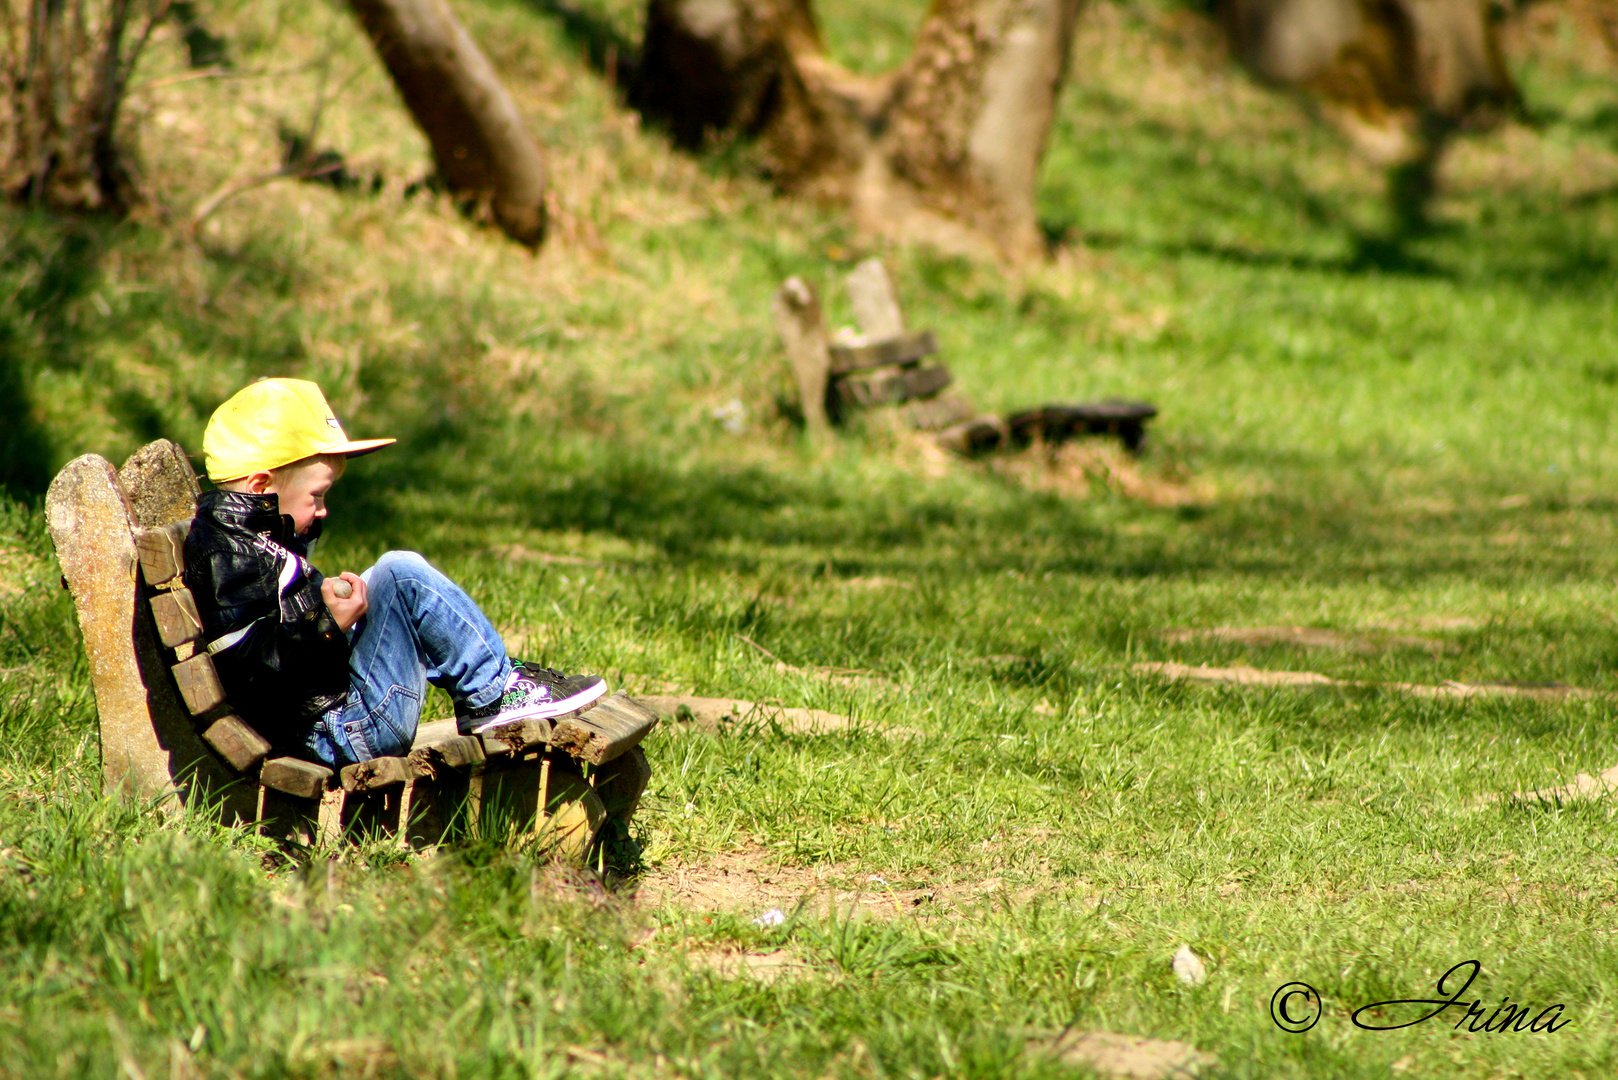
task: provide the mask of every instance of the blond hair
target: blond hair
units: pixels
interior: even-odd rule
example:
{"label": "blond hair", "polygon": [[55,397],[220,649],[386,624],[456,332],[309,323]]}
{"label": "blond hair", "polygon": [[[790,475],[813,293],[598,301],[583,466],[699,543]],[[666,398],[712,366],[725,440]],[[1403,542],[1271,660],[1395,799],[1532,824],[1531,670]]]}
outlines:
{"label": "blond hair", "polygon": [[347,456],[340,454],[317,454],[268,470],[261,470],[235,480],[221,482],[215,485],[221,489],[246,493],[249,480],[260,472],[267,472],[271,478],[266,490],[273,491],[283,489],[300,472],[318,463],[330,464],[336,478],[341,478],[346,468]]}

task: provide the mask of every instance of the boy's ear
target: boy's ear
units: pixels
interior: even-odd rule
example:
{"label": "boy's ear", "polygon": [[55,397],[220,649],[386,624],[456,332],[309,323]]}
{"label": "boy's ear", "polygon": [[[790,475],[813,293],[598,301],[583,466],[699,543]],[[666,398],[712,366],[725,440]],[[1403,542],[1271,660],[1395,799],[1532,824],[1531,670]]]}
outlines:
{"label": "boy's ear", "polygon": [[274,478],[271,472],[261,471],[250,474],[246,479],[244,486],[245,492],[252,494],[262,494],[269,491]]}

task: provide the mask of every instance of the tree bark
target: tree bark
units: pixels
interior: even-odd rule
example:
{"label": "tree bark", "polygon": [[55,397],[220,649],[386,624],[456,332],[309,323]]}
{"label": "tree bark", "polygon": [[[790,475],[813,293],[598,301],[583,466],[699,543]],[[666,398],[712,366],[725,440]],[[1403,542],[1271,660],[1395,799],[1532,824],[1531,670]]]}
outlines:
{"label": "tree bark", "polygon": [[411,113],[429,141],[439,177],[454,195],[474,201],[509,237],[535,248],[545,239],[547,174],[543,154],[485,56],[454,16],[445,0],[349,0],[349,4],[367,33]]}
{"label": "tree bark", "polygon": [[11,198],[69,211],[126,212],[137,198],[137,187],[127,150],[119,140],[118,117],[128,77],[156,21],[166,13],[167,3],[155,3],[139,36],[127,41],[135,0],[26,0],[26,16],[19,16],[20,0],[2,0],[5,37],[0,43],[0,65],[9,99],[0,110],[0,181]]}
{"label": "tree bark", "polygon": [[1306,89],[1340,111],[1351,132],[1372,154],[1392,160],[1424,152],[1424,144],[1437,140],[1461,124],[1482,122],[1518,101],[1518,93],[1505,67],[1486,0],[1228,0],[1225,21],[1238,56],[1260,76],[1275,83]]}
{"label": "tree bark", "polygon": [[784,190],[814,193],[850,204],[860,224],[876,231],[919,237],[947,249],[995,252],[1009,258],[1023,258],[1042,248],[1033,206],[1035,183],[1083,0],[935,0],[907,64],[880,77],[858,77],[827,58],[807,0],[650,0],[640,78],[630,98],[649,118],[665,122],[684,146],[734,134],[756,138],[765,166]]}

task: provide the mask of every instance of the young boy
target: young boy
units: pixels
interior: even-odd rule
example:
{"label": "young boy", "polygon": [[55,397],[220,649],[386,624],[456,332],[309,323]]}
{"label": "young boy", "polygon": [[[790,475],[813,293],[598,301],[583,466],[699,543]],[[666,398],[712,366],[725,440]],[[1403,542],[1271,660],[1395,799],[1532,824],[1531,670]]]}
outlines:
{"label": "young boy", "polygon": [[352,457],[378,450],[396,439],[349,440],[316,384],[298,379],[263,379],[238,392],[215,411],[203,436],[207,474],[217,487],[203,494],[185,548],[187,578],[202,617],[205,642],[233,707],[280,751],[335,767],[410,750],[428,681],[443,687],[454,700],[459,730],[467,735],[517,720],[560,715],[587,705],[606,692],[601,678],[569,675],[509,660],[497,631],[467,594],[414,552],[389,552],[363,573],[324,579],[307,560],[327,513],[325,497]]}

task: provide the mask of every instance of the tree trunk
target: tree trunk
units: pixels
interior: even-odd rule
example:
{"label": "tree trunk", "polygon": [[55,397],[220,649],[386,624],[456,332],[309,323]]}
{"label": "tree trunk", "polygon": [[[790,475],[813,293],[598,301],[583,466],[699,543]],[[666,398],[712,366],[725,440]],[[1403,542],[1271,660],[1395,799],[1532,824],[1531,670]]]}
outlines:
{"label": "tree trunk", "polygon": [[892,180],[877,173],[878,188],[862,190],[868,216],[886,217],[899,205],[910,204],[995,241],[1008,254],[1029,255],[1041,247],[1034,207],[1036,182],[1060,88],[1065,80],[1074,29],[1082,0],[935,0],[910,60],[897,77],[879,158]]}
{"label": "tree trunk", "polygon": [[1035,184],[1082,0],[934,0],[910,60],[900,69],[875,78],[850,74],[827,58],[807,0],[650,0],[640,78],[630,98],[648,117],[665,122],[683,145],[696,146],[709,137],[736,134],[757,138],[765,166],[784,190],[805,191],[848,203],[863,227],[923,239],[950,250],[992,251],[1013,259],[1036,253],[1042,246],[1034,211]]}
{"label": "tree trunk", "polygon": [[438,175],[453,194],[474,201],[511,238],[535,248],[545,237],[547,175],[543,155],[490,64],[443,0],[348,0],[388,70],[409,111],[430,142]]}
{"label": "tree trunk", "polygon": [[153,25],[166,11],[166,4],[156,3],[136,41],[126,42],[134,0],[2,0],[6,37],[0,44],[0,59],[9,99],[0,110],[0,181],[11,198],[64,210],[124,213],[137,198],[136,184],[127,154],[118,138],[118,115],[128,78]]}
{"label": "tree trunk", "polygon": [[1390,161],[1430,152],[1426,146],[1463,123],[1475,123],[1518,101],[1517,91],[1505,67],[1486,0],[1228,0],[1225,21],[1238,56],[1263,79],[1312,91],[1332,107],[1365,149]]}

